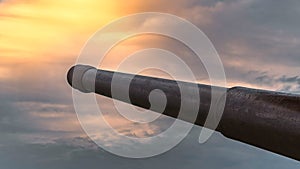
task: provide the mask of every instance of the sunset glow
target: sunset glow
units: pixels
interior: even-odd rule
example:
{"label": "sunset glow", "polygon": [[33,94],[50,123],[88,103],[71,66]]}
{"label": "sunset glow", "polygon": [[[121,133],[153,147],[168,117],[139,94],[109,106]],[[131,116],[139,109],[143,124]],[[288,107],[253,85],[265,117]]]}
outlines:
{"label": "sunset glow", "polygon": [[[299,110],[293,96],[300,95],[300,21],[300,1],[294,0],[278,1],[266,0],[262,1],[256,0],[131,0],[127,1],[115,0],[0,0],[0,169],[37,169],[42,167],[46,169],[119,168],[145,169],[166,168],[178,169],[208,168],[228,168],[235,169],[246,168],[299,169],[300,162],[270,151],[253,143],[241,140],[236,137],[228,137],[216,131],[205,144],[199,144],[199,134],[203,131],[201,126],[193,125],[191,131],[181,133],[181,126],[176,127],[172,135],[164,135],[164,132],[175,125],[175,119],[147,110],[149,104],[154,107],[152,103],[164,103],[166,97],[168,102],[163,112],[174,114],[178,106],[185,107],[175,101],[180,95],[185,97],[178,99],[182,102],[199,103],[196,99],[191,100],[193,91],[187,95],[177,94],[173,90],[174,86],[163,86],[168,81],[140,80],[139,88],[127,87],[124,83],[128,76],[124,76],[124,81],[117,82],[117,92],[124,94],[126,89],[135,95],[128,98],[143,106],[138,107],[122,102],[124,109],[117,108],[115,100],[102,95],[102,91],[107,94],[112,86],[105,74],[99,84],[99,96],[93,93],[82,93],[76,90],[76,85],[70,86],[70,68],[78,64],[85,64],[104,70],[135,74],[223,87],[227,92],[232,92],[231,87],[237,87],[270,90],[274,95],[269,102],[251,95],[261,90],[251,90],[250,94],[239,93],[226,95],[233,98],[226,107],[226,111],[246,113],[234,115],[224,119],[247,117],[257,116],[269,120],[280,128],[286,124],[283,112],[276,116],[261,113],[264,109],[282,111],[291,109],[283,105],[290,100],[276,96],[290,96],[293,108]],[[153,153],[155,149],[146,149],[142,151],[135,149],[141,145],[152,145],[158,150],[162,149],[156,144],[169,145],[184,134],[188,134],[182,142],[158,155],[152,156],[117,156],[101,146],[97,141],[108,147],[118,150],[135,150],[139,153]],[[199,55],[203,54],[206,60],[214,61],[213,53],[222,64],[205,64],[202,56],[197,56],[190,46],[174,37],[162,36],[159,32],[166,32],[170,35],[186,36],[193,44],[193,49],[199,47]],[[209,100],[214,101],[205,87],[200,93],[204,108],[200,107],[200,122],[204,121]],[[184,26],[188,22],[194,28],[198,28],[216,51],[206,52],[210,45],[200,42],[201,38]],[[270,134],[271,126],[266,129],[262,128],[263,119],[256,120],[260,126],[248,125],[246,118],[240,123],[232,123]],[[79,76],[79,86],[94,86],[90,75],[95,72],[89,70],[89,75]],[[163,90],[158,89],[160,97],[156,98],[152,92],[146,97],[144,88],[155,91],[152,86],[158,85],[169,91],[166,95]],[[209,67],[218,70],[214,80],[210,79]],[[247,134],[255,132],[237,127],[237,133]],[[163,15],[179,17],[179,23],[163,17]],[[144,112],[158,118],[151,122],[146,119]],[[157,136],[167,141],[153,142],[153,136]],[[88,97],[74,99],[76,92]],[[83,107],[78,109],[76,100],[85,103]],[[186,112],[199,107],[195,105],[187,107]],[[185,68],[191,70],[193,78],[186,73]],[[83,122],[91,126],[91,130],[87,131]],[[150,157],[136,160],[126,157]],[[260,111],[256,112],[258,102],[262,104]],[[177,62],[170,57],[176,57],[184,62]],[[249,98],[249,102],[243,102],[240,98]],[[221,120],[222,129],[228,124]],[[124,139],[116,134],[135,139]],[[94,97],[93,102],[89,101],[89,96]],[[223,105],[218,98],[218,105]],[[107,128],[107,123],[114,131]],[[99,112],[91,108],[99,108]],[[135,109],[140,113],[135,115]],[[80,115],[79,110],[85,110]],[[287,116],[291,120],[298,120]],[[219,82],[225,79],[226,83]]]}
{"label": "sunset glow", "polygon": [[119,9],[118,9],[115,1],[102,1],[92,0],[88,1],[82,0],[78,0],[70,2],[65,1],[32,0],[34,1],[11,1],[3,2],[0,6],[0,53],[1,60],[8,57],[10,59],[23,57],[39,59],[47,56],[52,58],[62,55],[68,56],[77,54],[89,36],[102,26],[118,16]]}

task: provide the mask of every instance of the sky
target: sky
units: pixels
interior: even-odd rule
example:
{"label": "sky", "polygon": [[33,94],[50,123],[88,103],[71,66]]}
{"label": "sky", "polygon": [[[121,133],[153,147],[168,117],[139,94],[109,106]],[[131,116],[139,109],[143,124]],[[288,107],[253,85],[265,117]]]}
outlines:
{"label": "sky", "polygon": [[[227,87],[241,86],[300,94],[300,28],[299,18],[300,14],[300,1],[296,0],[277,1],[267,0],[262,1],[256,0],[193,0],[179,1],[148,0],[140,1],[134,0],[127,2],[114,0],[110,1],[88,0],[58,1],[36,0],[1,0],[0,5],[0,162],[0,168],[10,169],[63,168],[132,168],[160,168],[164,167],[181,168],[224,168],[228,169],[249,168],[280,168],[295,169],[300,167],[299,162],[241,143],[228,139],[217,133],[206,143],[202,145],[198,143],[198,138],[201,128],[195,126],[185,140],[173,149],[161,155],[146,159],[128,159],[113,155],[96,146],[81,128],[75,113],[72,100],[72,90],[66,82],[66,74],[69,68],[74,65],[79,54],[86,41],[98,30],[105,25],[120,17],[140,12],[160,12],[173,14],[188,20],[204,32],[215,46],[223,63],[227,79]],[[157,47],[169,50],[179,55],[188,63],[190,67],[198,72],[197,79],[200,83],[209,83],[203,65],[194,59],[193,54],[185,47],[171,39],[155,36],[145,35],[126,40],[111,50],[104,59],[101,68],[115,70],[119,62],[133,52],[144,48]],[[126,135],[142,137],[161,132],[173,119],[166,118],[155,124],[145,125],[141,128],[134,123],[128,123],[109,112],[114,112],[111,100],[98,95],[97,99],[105,111],[107,120],[120,132]],[[119,144],[119,140],[104,131],[100,138],[111,144]],[[165,77],[159,72],[151,71],[144,74]],[[137,30],[145,21],[133,23]],[[185,80],[185,74],[180,74],[180,79]],[[155,24],[164,24],[162,20]]]}

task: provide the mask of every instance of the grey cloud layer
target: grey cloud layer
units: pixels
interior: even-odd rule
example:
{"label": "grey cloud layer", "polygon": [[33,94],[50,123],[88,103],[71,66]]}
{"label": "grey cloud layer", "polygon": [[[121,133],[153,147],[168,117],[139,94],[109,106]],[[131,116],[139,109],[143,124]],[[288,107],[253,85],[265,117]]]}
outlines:
{"label": "grey cloud layer", "polygon": [[8,166],[15,169],[29,169],[41,166],[46,169],[54,168],[59,169],[71,168],[75,169],[88,168],[122,168],[126,169],[131,168],[142,168],[146,169],[165,168],[172,168],[176,169],[187,168],[224,168],[228,169],[239,168],[255,168],[278,169],[286,168],[290,169],[299,168],[299,163],[295,161],[285,159],[285,160],[278,156],[270,156],[266,151],[256,150],[245,145],[237,144],[229,140],[223,140],[222,136],[218,135],[214,135],[210,141],[204,145],[199,145],[197,141],[199,129],[193,129],[190,135],[180,144],[169,152],[162,155],[146,159],[128,159],[115,156],[97,148],[89,139],[82,137],[78,137],[71,140],[58,140],[53,143],[43,144],[20,144],[16,146],[0,147],[0,160],[1,166]]}
{"label": "grey cloud layer", "polygon": [[[300,45],[300,33],[299,29],[300,25],[298,21],[300,14],[299,8],[300,2],[296,0],[280,1],[275,1],[269,0],[263,1],[255,0],[207,1],[201,1],[192,0],[188,1],[176,1],[171,4],[169,2],[153,1],[145,1],[144,5],[138,7],[143,11],[152,11],[169,12],[187,19],[198,26],[208,36],[215,46],[224,64],[228,82],[230,83],[241,82],[266,89],[277,90],[282,90],[279,86],[284,85],[282,81],[275,80],[262,84],[252,80],[261,77],[260,73],[257,74],[257,77],[253,77],[253,73],[249,76],[245,76],[248,72],[266,72],[265,75],[270,77],[277,76],[275,77],[285,76],[289,77],[298,76],[300,71],[300,50],[298,49]],[[297,87],[292,87],[288,90],[283,90],[288,92],[298,93]],[[181,50],[176,45],[175,50]],[[298,85],[295,82],[292,86]]]}
{"label": "grey cloud layer", "polygon": [[[300,167],[299,163],[270,153],[225,139],[219,135],[215,136],[206,145],[198,145],[199,128],[194,130],[183,143],[173,150],[160,156],[143,160],[131,160],[113,156],[99,149],[88,139],[80,136],[84,135],[78,124],[75,132],[65,127],[65,123],[72,120],[76,121],[76,115],[72,108],[71,91],[66,82],[65,77],[67,70],[75,60],[70,60],[65,63],[58,61],[51,63],[41,63],[41,65],[20,65],[15,67],[15,79],[0,80],[0,166],[18,169],[34,168],[42,166],[46,168],[99,168],[152,168],[193,168],[197,167],[210,168],[282,168],[295,169]],[[210,0],[198,1],[194,0],[188,1],[176,1],[171,3],[167,1],[149,1],[139,8],[144,11],[156,11],[173,13],[189,19],[207,34],[218,50],[224,62],[229,81],[240,81],[277,90],[300,93],[299,67],[300,63],[300,22],[298,22],[300,14],[300,1],[296,0],[281,1],[237,0],[224,1]],[[47,144],[35,144],[24,141],[28,136],[30,141],[47,142]],[[129,134],[134,135],[131,130],[127,130]],[[28,71],[29,67],[35,68]],[[0,63],[1,67],[5,66]]]}

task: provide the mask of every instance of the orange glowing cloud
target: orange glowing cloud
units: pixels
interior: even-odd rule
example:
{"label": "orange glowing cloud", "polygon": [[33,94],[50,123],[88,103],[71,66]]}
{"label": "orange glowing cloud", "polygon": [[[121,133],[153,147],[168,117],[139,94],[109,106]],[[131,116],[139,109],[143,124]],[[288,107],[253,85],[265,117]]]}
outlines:
{"label": "orange glowing cloud", "polygon": [[66,1],[31,0],[24,1],[14,0],[12,1],[4,1],[0,6],[0,56],[2,60],[5,57],[13,58],[14,57],[45,57],[45,55],[53,57],[58,56],[65,56],[78,54],[81,48],[90,35],[102,26],[118,16],[118,12],[120,12],[120,8],[115,1],[84,0]]}

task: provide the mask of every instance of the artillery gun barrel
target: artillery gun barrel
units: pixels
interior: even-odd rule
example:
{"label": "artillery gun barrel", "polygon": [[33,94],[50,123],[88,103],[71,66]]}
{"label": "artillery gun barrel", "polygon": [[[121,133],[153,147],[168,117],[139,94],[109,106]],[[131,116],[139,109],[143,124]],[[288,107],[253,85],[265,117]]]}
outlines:
{"label": "artillery gun barrel", "polygon": [[[255,146],[300,161],[300,96],[298,95],[269,91],[239,87],[226,88],[227,92],[226,97],[226,103],[222,117],[216,130],[223,134],[225,137]],[[163,114],[172,117],[177,118],[179,112],[181,100],[178,84],[196,86],[186,82],[179,82],[171,80],[137,75],[128,74],[103,70],[98,70],[94,67],[83,65],[76,65],[71,68],[67,75],[68,83],[74,88],[86,93],[91,92],[122,101],[147,109],[151,107],[148,97],[151,91],[158,89],[162,90],[165,94],[167,99],[167,103]],[[201,98],[198,115],[194,124],[196,125],[203,126],[207,117],[211,102],[211,96],[212,86],[196,84],[198,90]],[[116,74],[120,77],[119,81],[122,86],[122,80],[126,81],[130,77],[134,76],[129,87],[129,92],[130,102],[122,97],[112,98],[111,87],[112,79]],[[182,98],[187,100],[190,98]]]}

